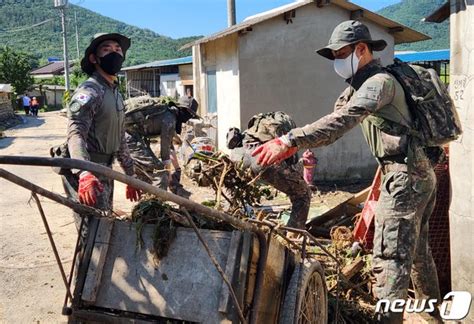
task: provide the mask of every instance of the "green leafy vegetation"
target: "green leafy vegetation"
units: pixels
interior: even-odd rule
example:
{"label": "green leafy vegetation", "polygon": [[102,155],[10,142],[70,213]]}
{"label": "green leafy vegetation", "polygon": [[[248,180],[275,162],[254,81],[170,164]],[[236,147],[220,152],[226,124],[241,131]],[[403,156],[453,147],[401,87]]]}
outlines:
{"label": "green leafy vegetation", "polygon": [[431,37],[431,40],[413,43],[401,44],[396,46],[396,50],[408,50],[423,51],[449,48],[449,19],[442,23],[433,23],[423,22],[422,19],[430,14],[446,2],[444,0],[404,0],[399,3],[381,9],[378,13],[384,16],[425,34]]}
{"label": "green leafy vegetation", "polygon": [[7,83],[12,85],[16,94],[21,94],[30,87],[33,83],[33,79],[29,76],[29,72],[31,69],[31,58],[26,54],[15,50],[9,47],[5,47],[2,49],[0,49],[0,83]]}
{"label": "green leafy vegetation", "polygon": [[[13,48],[30,54],[33,60],[33,67],[47,63],[47,57],[55,57],[62,58],[63,53],[60,16],[58,10],[54,8],[52,0],[2,0],[0,4],[0,44],[7,45]],[[73,60],[77,58],[74,11],[77,13],[77,24],[78,28],[80,56],[82,56],[93,35],[99,32],[116,32],[124,34],[132,39],[132,45],[127,55],[125,66],[134,65],[156,60],[167,59],[191,55],[190,49],[182,51],[178,50],[181,46],[199,37],[198,36],[176,39],[160,35],[150,30],[140,28],[106,17],[84,8],[70,4],[67,10],[67,20],[69,55],[69,59]]]}

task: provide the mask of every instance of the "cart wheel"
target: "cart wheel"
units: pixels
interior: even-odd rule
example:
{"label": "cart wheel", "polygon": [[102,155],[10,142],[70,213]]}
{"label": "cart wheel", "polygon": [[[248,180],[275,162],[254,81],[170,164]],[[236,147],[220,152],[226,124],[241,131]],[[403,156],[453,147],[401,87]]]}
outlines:
{"label": "cart wheel", "polygon": [[323,270],[319,262],[305,262],[304,265],[298,264],[295,268],[286,292],[283,305],[280,314],[280,324],[326,324],[328,320],[327,303],[327,288],[325,283]]}

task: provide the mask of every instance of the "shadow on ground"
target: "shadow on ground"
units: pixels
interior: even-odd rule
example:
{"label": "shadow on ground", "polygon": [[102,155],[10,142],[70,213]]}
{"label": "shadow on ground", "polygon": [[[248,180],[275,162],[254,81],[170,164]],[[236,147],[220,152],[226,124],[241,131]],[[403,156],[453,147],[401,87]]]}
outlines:
{"label": "shadow on ground", "polygon": [[[7,126],[11,124],[11,127],[5,127],[9,130],[16,130],[28,128],[33,128],[38,127],[44,124],[45,120],[40,116],[36,117],[32,116],[23,116],[15,115],[15,117],[8,121],[1,123]],[[6,134],[4,133],[2,138],[0,138],[0,149],[3,149],[9,146],[18,138],[27,138],[35,139],[39,138],[35,136],[15,136],[14,134],[8,133]],[[46,140],[52,140],[61,136],[53,135],[51,136],[42,136],[41,139]]]}

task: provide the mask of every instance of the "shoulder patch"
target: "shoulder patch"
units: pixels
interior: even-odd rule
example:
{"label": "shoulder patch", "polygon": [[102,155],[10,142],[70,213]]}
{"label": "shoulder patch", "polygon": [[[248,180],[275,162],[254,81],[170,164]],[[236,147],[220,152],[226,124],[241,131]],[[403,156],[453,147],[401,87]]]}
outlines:
{"label": "shoulder patch", "polygon": [[84,105],[88,103],[91,99],[93,97],[89,94],[82,92],[81,92],[74,95],[73,100],[78,102],[82,105]]}
{"label": "shoulder patch", "polygon": [[79,111],[81,107],[81,104],[79,102],[75,101],[69,106],[69,109],[71,113],[75,113]]}

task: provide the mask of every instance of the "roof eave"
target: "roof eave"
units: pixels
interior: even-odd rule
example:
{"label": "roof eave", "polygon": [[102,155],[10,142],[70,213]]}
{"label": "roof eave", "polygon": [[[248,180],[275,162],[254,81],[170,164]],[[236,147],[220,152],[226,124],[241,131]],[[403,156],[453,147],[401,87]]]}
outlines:
{"label": "roof eave", "polygon": [[[364,17],[381,25],[388,29],[388,32],[394,35],[395,44],[409,43],[431,39],[431,37],[385,17],[370,11],[351,2],[344,0],[331,0],[330,3],[338,6],[353,12],[361,10]],[[301,7],[316,2],[313,0],[308,0],[310,1],[298,2],[293,6],[284,8],[281,12],[277,11],[273,13],[242,22],[218,32],[186,44],[181,47],[180,50],[186,49],[195,45],[209,42],[219,38],[224,37],[247,28],[251,28],[252,26],[261,22],[275,17],[287,11],[299,8]],[[400,32],[403,32],[400,37]]]}
{"label": "roof eave", "polygon": [[444,21],[449,18],[450,14],[450,4],[448,0],[447,2],[426,17],[422,19],[422,21],[427,22],[440,23]]}

